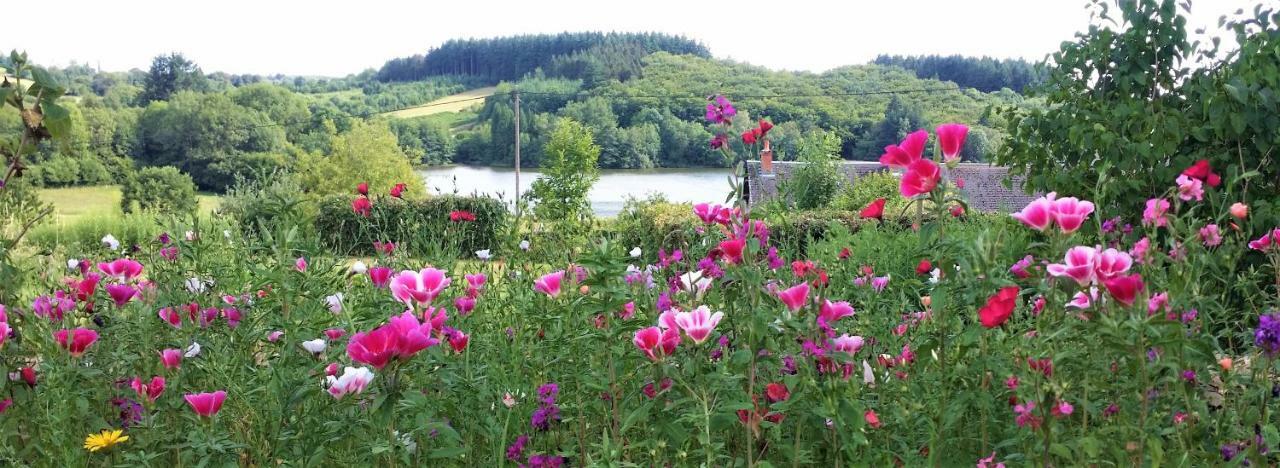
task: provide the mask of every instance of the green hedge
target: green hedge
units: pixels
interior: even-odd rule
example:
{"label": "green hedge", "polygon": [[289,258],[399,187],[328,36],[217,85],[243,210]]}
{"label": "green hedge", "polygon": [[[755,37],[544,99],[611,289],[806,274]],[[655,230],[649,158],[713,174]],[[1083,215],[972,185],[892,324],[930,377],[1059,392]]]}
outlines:
{"label": "green hedge", "polygon": [[[366,218],[352,211],[352,202],[356,197],[349,195],[336,195],[321,199],[315,225],[320,241],[326,249],[336,254],[349,255],[372,254],[374,241],[389,241],[397,244],[398,248],[417,253],[430,252],[447,252],[465,257],[473,255],[476,250],[491,249],[496,254],[502,247],[498,242],[508,225],[508,213],[504,204],[496,199],[479,197],[438,196],[422,200],[405,200],[382,197],[374,199],[370,216]],[[451,222],[449,213],[460,210],[475,214],[475,222]]]}

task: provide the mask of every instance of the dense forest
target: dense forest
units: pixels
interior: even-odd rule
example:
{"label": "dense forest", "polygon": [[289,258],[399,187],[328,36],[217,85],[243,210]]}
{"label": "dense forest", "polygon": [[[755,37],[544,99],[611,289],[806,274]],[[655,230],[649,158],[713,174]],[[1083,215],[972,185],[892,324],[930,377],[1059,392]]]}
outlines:
{"label": "dense forest", "polygon": [[934,55],[916,56],[880,55],[871,62],[878,65],[898,66],[913,71],[919,77],[955,82],[958,86],[973,88],[986,92],[994,92],[1006,88],[1022,93],[1028,86],[1035,86],[1043,81],[1043,72],[1032,63],[1019,59],[998,59],[985,56],[978,58],[957,55],[943,56]]}
{"label": "dense forest", "polygon": [[517,80],[540,68],[554,76],[591,82],[612,78],[624,80],[638,71],[640,57],[659,51],[710,57],[708,49],[700,43],[683,37],[656,33],[635,33],[567,32],[553,35],[543,34],[481,39],[451,40],[423,55],[390,60],[378,71],[376,78],[381,81],[411,81],[439,75],[464,75],[484,78],[493,82]]}
{"label": "dense forest", "polygon": [[[803,147],[830,147],[840,158],[869,160],[910,131],[956,120],[973,128],[962,156],[967,160],[982,160],[996,149],[1003,137],[989,107],[1023,101],[1017,90],[1035,83],[1034,70],[1024,62],[962,57],[880,57],[877,64],[847,66],[821,73],[785,72],[711,57],[705,47],[686,38],[656,34],[583,33],[451,41],[423,56],[391,60],[384,67],[338,78],[244,75],[203,71],[196,62],[178,53],[157,56],[147,70],[106,72],[81,64],[46,69],[63,86],[76,133],[63,145],[42,144],[24,171],[37,183],[49,186],[118,183],[145,166],[173,166],[190,175],[201,189],[221,192],[240,178],[251,178],[274,171],[313,172],[340,153],[360,150],[407,165],[464,164],[511,166],[514,152],[513,91],[521,92],[523,165],[538,166],[542,147],[562,118],[584,123],[602,150],[599,162],[603,168],[722,167],[730,162],[709,146],[713,128],[702,118],[707,96],[723,93],[735,102],[741,114],[734,125],[745,128],[763,117],[778,125],[771,135],[779,159],[795,159]],[[497,92],[469,110],[407,118],[390,117],[386,112],[420,106],[435,99],[498,82]],[[19,133],[22,121],[14,112],[0,113],[0,132]]]}

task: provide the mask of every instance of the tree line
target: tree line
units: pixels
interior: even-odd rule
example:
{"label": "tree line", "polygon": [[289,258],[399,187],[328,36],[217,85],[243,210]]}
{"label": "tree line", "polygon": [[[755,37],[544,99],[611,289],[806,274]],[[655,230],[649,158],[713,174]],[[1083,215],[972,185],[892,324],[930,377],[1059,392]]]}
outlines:
{"label": "tree line", "polygon": [[1044,72],[1031,63],[1021,59],[998,59],[985,56],[981,57],[969,57],[957,55],[944,56],[936,55],[915,56],[879,55],[871,62],[878,65],[897,66],[913,71],[919,78],[929,78],[953,82],[960,86],[972,88],[985,92],[994,92],[1006,88],[1019,92],[1025,91],[1028,86],[1036,86],[1044,81]]}

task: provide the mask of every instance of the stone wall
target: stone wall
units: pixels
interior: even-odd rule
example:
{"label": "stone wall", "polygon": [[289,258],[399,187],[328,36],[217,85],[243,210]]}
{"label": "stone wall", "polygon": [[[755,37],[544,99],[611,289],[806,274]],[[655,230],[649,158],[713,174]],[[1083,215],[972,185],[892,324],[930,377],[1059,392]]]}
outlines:
{"label": "stone wall", "polygon": [[[965,188],[961,190],[970,204],[971,209],[982,211],[1017,211],[1039,195],[1027,195],[1022,189],[1023,178],[1015,177],[1011,182],[1011,188],[1006,188],[1003,183],[1008,174],[1007,168],[980,163],[962,163],[949,173],[951,178],[960,177],[965,181]],[[753,205],[776,197],[779,183],[788,179],[794,172],[805,164],[801,162],[773,162],[773,174],[760,174],[760,161],[747,161],[749,201]],[[850,183],[856,184],[858,178],[865,174],[889,170],[877,162],[859,161],[845,161],[838,166]]]}

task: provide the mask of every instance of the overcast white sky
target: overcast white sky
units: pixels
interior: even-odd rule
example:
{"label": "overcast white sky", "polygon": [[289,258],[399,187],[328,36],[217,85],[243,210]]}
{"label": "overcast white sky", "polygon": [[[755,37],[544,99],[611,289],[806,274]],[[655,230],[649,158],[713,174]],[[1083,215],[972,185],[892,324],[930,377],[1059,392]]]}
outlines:
{"label": "overcast white sky", "polygon": [[[831,0],[715,1],[693,0],[648,0],[621,2],[599,0],[391,1],[365,0],[355,2],[274,0],[158,1],[45,0],[37,4],[58,16],[50,22],[11,18],[0,31],[0,49],[26,49],[39,64],[64,65],[73,60],[111,70],[146,69],[152,56],[177,50],[199,63],[206,72],[341,76],[380,65],[389,58],[422,53],[448,39],[582,30],[653,31],[682,34],[706,43],[714,55],[779,69],[820,71],[842,65],[864,63],[878,54],[956,54],[1041,59],[1090,23],[1085,0]],[[1191,26],[1216,26],[1218,16],[1276,0],[1194,0]]]}

